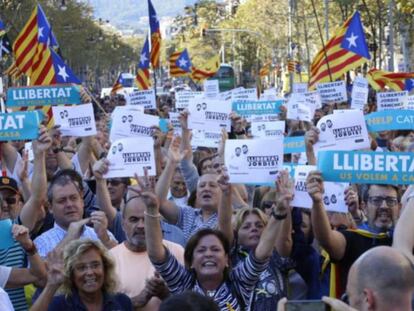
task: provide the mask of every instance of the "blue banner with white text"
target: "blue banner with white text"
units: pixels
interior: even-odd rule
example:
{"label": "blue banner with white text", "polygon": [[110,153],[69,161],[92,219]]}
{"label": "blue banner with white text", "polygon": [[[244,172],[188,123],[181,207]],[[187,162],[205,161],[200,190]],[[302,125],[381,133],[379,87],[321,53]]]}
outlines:
{"label": "blue banner with white text", "polygon": [[319,151],[318,156],[317,167],[322,173],[324,180],[328,181],[343,182],[348,182],[360,184],[393,184],[397,185],[404,184],[414,184],[414,154],[405,152],[386,152],[342,151]]}
{"label": "blue banner with white text", "polygon": [[414,110],[400,110],[388,110],[380,111],[368,114],[365,117],[367,128],[369,132],[375,132],[393,130],[414,130]]}
{"label": "blue banner with white text", "polygon": [[24,112],[0,113],[0,141],[7,141],[30,140],[38,138],[38,133],[40,121],[39,115],[37,111],[26,111]]}
{"label": "blue banner with white text", "polygon": [[280,107],[285,102],[282,100],[278,100],[276,101],[257,101],[239,102],[237,101],[232,103],[232,111],[243,117],[249,117],[253,115],[272,115],[280,113]]}
{"label": "blue banner with white text", "polygon": [[55,85],[51,86],[39,86],[23,87],[9,88],[7,92],[7,99],[6,104],[7,108],[16,107],[46,106],[64,104],[81,104],[80,87],[72,85]]}
{"label": "blue banner with white text", "polygon": [[305,152],[305,141],[304,136],[298,136],[294,137],[285,137],[284,140],[284,154],[298,153]]}

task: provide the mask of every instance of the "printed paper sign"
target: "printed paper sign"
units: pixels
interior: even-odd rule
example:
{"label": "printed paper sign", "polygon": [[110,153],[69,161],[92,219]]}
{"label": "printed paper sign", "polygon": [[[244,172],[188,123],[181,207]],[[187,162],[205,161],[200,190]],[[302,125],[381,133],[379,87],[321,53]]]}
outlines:
{"label": "printed paper sign", "polygon": [[229,117],[230,112],[231,114],[231,107],[230,103],[224,101],[211,99],[201,99],[194,101],[190,102],[189,107],[189,112],[188,125],[190,129],[199,129],[219,131],[224,126],[229,133],[231,123]]}
{"label": "printed paper sign", "polygon": [[344,183],[332,182],[324,181],[324,192],[323,199],[324,205],[326,210],[331,212],[348,213],[348,208],[345,202],[345,192],[346,188],[350,185],[348,183]]}
{"label": "printed paper sign", "polygon": [[56,85],[54,86],[37,86],[25,87],[9,88],[7,92],[7,100],[6,105],[8,108],[13,107],[45,106],[63,104],[81,104],[80,91],[80,86],[64,85]]}
{"label": "printed paper sign", "polygon": [[356,77],[353,83],[352,90],[352,96],[351,107],[354,109],[364,110],[363,109],[366,103],[367,104],[369,88],[368,90],[368,80],[362,77]]}
{"label": "printed paper sign", "polygon": [[284,137],[285,127],[285,121],[252,121],[251,124],[251,132],[254,138],[266,138],[279,137],[283,138]]}
{"label": "printed paper sign", "polygon": [[388,110],[401,109],[405,109],[408,103],[408,93],[407,91],[404,91],[400,92],[378,92],[377,95],[377,111]]}
{"label": "printed paper sign", "polygon": [[204,83],[204,97],[207,98],[217,98],[219,95],[219,84],[218,80],[205,80]]}
{"label": "printed paper sign", "polygon": [[176,93],[175,94],[175,100],[176,98],[175,107],[178,109],[187,109],[190,101],[204,97],[202,92],[185,91],[181,91]]}
{"label": "printed paper sign", "polygon": [[63,137],[64,136],[69,136],[82,137],[96,135],[96,127],[94,113],[92,104],[83,104],[85,105],[71,106],[52,106],[53,117],[54,119],[55,125],[60,125],[59,129]]}
{"label": "printed paper sign", "polygon": [[310,107],[312,112],[312,116],[313,116],[316,109],[320,109],[322,106],[321,99],[319,93],[316,91],[312,91],[314,92],[308,92],[304,93],[306,104]]}
{"label": "printed paper sign", "polygon": [[[289,174],[292,179],[294,179],[295,171],[295,170],[297,166],[297,164],[293,163],[285,163],[287,162],[283,163],[283,169],[287,171],[288,171]],[[273,186],[274,188],[274,183]]]}
{"label": "printed paper sign", "polygon": [[295,169],[294,178],[294,198],[291,202],[291,206],[299,207],[304,208],[312,208],[312,200],[307,191],[306,184],[306,179],[310,172],[316,170],[316,166],[308,165],[297,165]]}
{"label": "printed paper sign", "polygon": [[34,140],[38,137],[39,124],[40,122],[39,115],[37,111],[27,111],[25,112],[0,113],[0,141]]}
{"label": "printed paper sign", "polygon": [[114,141],[122,138],[134,136],[143,136],[152,137],[154,131],[154,127],[159,126],[159,118],[155,116],[144,114],[140,112],[130,108],[128,105],[123,107],[117,107],[121,109],[116,109],[112,115],[112,125],[110,133],[110,140]]}
{"label": "printed paper sign", "polygon": [[313,117],[314,111],[307,105],[306,98],[304,94],[297,93],[293,93],[290,98],[288,102],[287,115],[287,119],[304,121],[311,122]]}
{"label": "printed paper sign", "polygon": [[367,127],[370,132],[374,132],[394,130],[410,130],[414,129],[414,110],[387,110],[385,111],[380,111],[368,114],[365,116]]}
{"label": "printed paper sign", "polygon": [[413,153],[397,152],[373,152],[351,151],[321,151],[318,155],[318,169],[322,172],[324,180],[329,181],[357,183],[358,184],[392,184],[396,185],[405,184],[414,184],[414,157]]}
{"label": "printed paper sign", "polygon": [[231,101],[232,97],[232,90],[229,91],[221,92],[220,91],[219,96],[218,98],[225,101]]}
{"label": "printed paper sign", "polygon": [[246,102],[257,101],[257,92],[256,88],[251,88],[247,89],[243,88],[237,88],[232,90],[232,102]]}
{"label": "printed paper sign", "polygon": [[335,103],[346,102],[347,100],[347,94],[346,90],[345,81],[334,81],[336,82],[322,83],[317,84],[317,90],[320,95],[322,103]]}
{"label": "printed paper sign", "polygon": [[31,142],[26,142],[24,146],[24,150],[28,155],[28,161],[30,162],[34,160],[34,156],[32,142],[30,141]]}
{"label": "printed paper sign", "polygon": [[273,139],[234,140],[227,140],[225,147],[225,162],[230,178],[230,183],[264,183],[275,182],[277,174],[282,168],[283,164],[283,139]]}
{"label": "printed paper sign", "polygon": [[219,145],[221,140],[221,131],[201,130],[196,129],[192,130],[192,138],[191,143],[192,147],[203,147],[214,148],[218,148]]}
{"label": "printed paper sign", "polygon": [[346,112],[333,114],[325,116],[319,120],[317,126],[320,131],[319,140],[315,145],[315,152],[322,150],[356,150],[370,148],[370,143],[367,129],[364,117],[362,111],[354,110],[346,110]]}
{"label": "printed paper sign", "polygon": [[407,107],[405,107],[409,110],[414,110],[414,95],[410,96],[408,96],[407,101]]}
{"label": "printed paper sign", "polygon": [[264,90],[263,95],[262,93],[259,100],[262,101],[278,101],[277,92],[275,88],[270,88],[272,89],[268,89]]}
{"label": "printed paper sign", "polygon": [[284,154],[298,153],[305,152],[305,140],[304,136],[298,136],[294,137],[285,137],[284,140]]}
{"label": "printed paper sign", "polygon": [[181,136],[182,131],[181,126],[181,124],[179,119],[180,113],[176,112],[170,112],[169,115],[170,119],[169,120],[174,130],[174,134]]}
{"label": "printed paper sign", "polygon": [[294,91],[291,93],[306,93],[308,90],[308,84],[306,83],[293,83],[292,90]]}
{"label": "printed paper sign", "polygon": [[104,178],[133,177],[135,172],[139,176],[144,176],[144,167],[148,168],[148,172],[149,176],[155,176],[156,172],[154,154],[153,139],[150,137],[134,137],[132,138],[122,138],[112,143],[107,155],[107,159],[110,163],[108,173],[104,175]]}
{"label": "printed paper sign", "polygon": [[260,101],[238,102],[232,102],[232,111],[236,112],[239,115],[249,120],[253,115],[276,115],[280,112],[280,108],[284,102],[282,99],[277,101]]}
{"label": "printed paper sign", "polygon": [[156,100],[154,88],[149,90],[143,90],[139,91],[135,90],[130,93],[125,95],[126,104],[136,106],[136,105],[141,106],[142,106],[146,109],[156,109]]}

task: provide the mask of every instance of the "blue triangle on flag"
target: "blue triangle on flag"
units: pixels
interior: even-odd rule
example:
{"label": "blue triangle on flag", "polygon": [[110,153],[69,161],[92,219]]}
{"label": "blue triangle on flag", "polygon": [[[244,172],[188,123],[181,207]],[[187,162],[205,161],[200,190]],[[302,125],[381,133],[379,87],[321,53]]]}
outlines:
{"label": "blue triangle on flag", "polygon": [[370,56],[363,28],[361,21],[359,12],[357,10],[352,17],[349,23],[341,44],[341,47],[345,49],[361,56],[370,60]]}
{"label": "blue triangle on flag", "polygon": [[48,49],[50,50],[53,62],[53,65],[55,73],[55,77],[56,83],[70,83],[81,84],[81,82],[74,74],[68,65],[65,64],[63,60],[53,49]]}
{"label": "blue triangle on flag", "polygon": [[176,63],[177,67],[178,67],[184,71],[188,72],[192,71],[191,70],[192,65],[191,62],[187,49],[184,49],[184,50],[177,59],[175,63]]}
{"label": "blue triangle on flag", "polygon": [[405,82],[405,90],[409,92],[411,92],[414,88],[414,78],[410,79],[406,79]]}

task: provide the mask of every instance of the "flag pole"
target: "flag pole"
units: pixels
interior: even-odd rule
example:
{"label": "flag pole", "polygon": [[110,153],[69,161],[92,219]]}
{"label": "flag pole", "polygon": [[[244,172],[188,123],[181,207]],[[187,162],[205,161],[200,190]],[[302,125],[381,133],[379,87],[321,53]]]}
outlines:
{"label": "flag pole", "polygon": [[313,11],[317,23],[318,29],[318,30],[322,44],[323,50],[324,52],[324,56],[326,63],[330,79],[331,83],[333,80],[331,72],[327,55],[326,48],[324,41],[320,24],[318,18],[315,6],[314,0],[311,0]]}
{"label": "flag pole", "polygon": [[156,70],[154,67],[153,74],[154,84],[154,88],[155,98],[157,95],[157,79],[156,74]]}
{"label": "flag pole", "polygon": [[93,101],[98,107],[100,109],[101,109],[105,116],[108,116],[108,114],[101,105],[96,99],[86,86],[83,87],[83,88],[87,94]]}

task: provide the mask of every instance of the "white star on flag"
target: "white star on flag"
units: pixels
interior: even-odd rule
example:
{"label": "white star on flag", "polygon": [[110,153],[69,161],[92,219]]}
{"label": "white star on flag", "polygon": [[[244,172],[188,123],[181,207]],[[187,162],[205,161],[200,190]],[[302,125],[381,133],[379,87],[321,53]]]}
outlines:
{"label": "white star on flag", "polygon": [[158,23],[159,22],[159,18],[158,20],[157,15],[153,15],[152,18],[153,16],[154,21]]}
{"label": "white star on flag", "polygon": [[177,61],[179,61],[179,66],[183,68],[184,66],[184,69],[187,65],[188,61],[186,59],[182,58],[181,58]]}
{"label": "white star on flag", "polygon": [[358,37],[359,36],[355,36],[353,32],[352,32],[350,37],[346,37],[346,39],[349,43],[348,49],[349,48],[351,48],[353,46],[357,47],[356,40]]}
{"label": "white star on flag", "polygon": [[148,59],[146,55],[146,53],[142,53],[140,56],[140,62],[143,66],[145,63]]}
{"label": "white star on flag", "polygon": [[44,27],[40,27],[39,29],[38,27],[38,38],[39,38],[43,37],[43,31]]}
{"label": "white star on flag", "polygon": [[69,76],[66,72],[66,68],[67,67],[63,66],[62,67],[58,65],[59,70],[58,75],[62,77],[65,82],[66,80]]}
{"label": "white star on flag", "polygon": [[4,57],[3,56],[3,52],[7,54],[8,52],[9,54],[9,51],[5,45],[3,44],[3,40],[0,39],[0,58]]}

